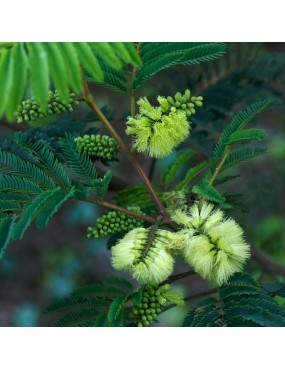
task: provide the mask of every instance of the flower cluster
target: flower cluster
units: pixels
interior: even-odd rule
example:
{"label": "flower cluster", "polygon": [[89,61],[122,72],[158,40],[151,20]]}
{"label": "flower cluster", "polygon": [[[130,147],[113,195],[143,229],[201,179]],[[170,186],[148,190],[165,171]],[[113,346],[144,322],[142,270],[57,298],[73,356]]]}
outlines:
{"label": "flower cluster", "polygon": [[[127,231],[131,230],[138,227],[143,226],[144,221],[117,211],[112,211],[98,218],[97,218],[95,226],[87,228],[87,238],[97,238],[102,237],[113,234],[118,232]],[[134,211],[138,213],[142,213],[139,207],[128,207],[128,209]]]}
{"label": "flower cluster", "polygon": [[173,233],[169,231],[160,229],[155,231],[140,227],[142,228],[136,228],[127,233],[112,249],[112,264],[115,269],[129,271],[132,275],[136,279],[142,284],[158,284],[165,280],[173,271],[174,260],[168,250],[168,248],[173,241]]}
{"label": "flower cluster", "polygon": [[117,142],[111,137],[107,135],[101,135],[97,134],[97,135],[91,134],[93,135],[83,135],[85,136],[75,138],[76,145],[79,151],[83,151],[87,153],[89,157],[94,157],[95,159],[99,159],[109,161],[117,160],[118,146]]}
{"label": "flower cluster", "polygon": [[196,98],[192,101],[187,103],[190,98],[190,91],[187,89],[184,95],[175,95],[178,100],[171,98],[158,97],[159,106],[153,107],[146,97],[138,100],[139,110],[139,114],[134,117],[128,117],[126,133],[129,135],[134,135],[134,139],[133,146],[138,152],[143,153],[155,158],[161,158],[168,155],[181,143],[188,137],[190,130],[190,124],[186,117],[196,112],[192,106],[202,106],[201,97]]}
{"label": "flower cluster", "polygon": [[177,289],[170,290],[170,284],[165,284],[161,286],[146,286],[142,293],[142,300],[140,304],[134,306],[131,315],[134,319],[135,323],[140,327],[149,326],[166,305],[170,302],[181,306],[184,304],[183,295],[180,289],[176,288]]}
{"label": "flower cluster", "polygon": [[243,238],[243,230],[232,218],[225,218],[224,214],[220,209],[215,209],[213,205],[205,202],[201,208],[196,204],[191,207],[188,212],[177,210],[172,216],[172,220],[181,225],[182,229],[176,234],[176,239],[175,248],[180,249],[187,263],[191,265],[197,273],[198,273],[204,278],[221,285],[227,282],[228,278],[236,272],[241,271],[245,262],[250,257],[250,249],[248,244],[246,244]]}
{"label": "flower cluster", "polygon": [[24,101],[18,106],[16,114],[18,123],[36,121],[43,119],[45,117],[70,111],[70,112],[74,111],[72,105],[77,105],[80,103],[74,99],[75,95],[74,93],[71,93],[68,102],[65,102],[64,103],[57,90],[54,92],[49,90],[48,97],[48,101],[47,110],[43,111],[38,102],[33,97]]}

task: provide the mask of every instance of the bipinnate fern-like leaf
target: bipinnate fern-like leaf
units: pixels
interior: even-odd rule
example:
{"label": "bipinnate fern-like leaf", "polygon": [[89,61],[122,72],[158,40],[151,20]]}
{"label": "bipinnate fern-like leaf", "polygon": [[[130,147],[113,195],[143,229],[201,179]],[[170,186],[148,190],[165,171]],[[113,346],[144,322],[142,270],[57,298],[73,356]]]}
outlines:
{"label": "bipinnate fern-like leaf", "polygon": [[5,250],[8,244],[11,237],[12,232],[14,223],[16,218],[16,214],[11,217],[6,216],[8,215],[1,214],[0,217],[0,259],[2,258]]}
{"label": "bipinnate fern-like leaf", "polygon": [[167,68],[177,65],[190,65],[212,60],[218,58],[225,52],[226,46],[222,43],[213,43],[208,42],[202,43],[190,43],[143,43],[140,54],[143,61],[143,66],[138,72],[134,84],[135,89],[139,88],[141,84],[159,72]]}
{"label": "bipinnate fern-like leaf", "polygon": [[64,138],[60,139],[59,143],[62,150],[65,158],[67,162],[67,164],[81,180],[85,181],[90,184],[93,181],[97,179],[97,173],[96,169],[86,153],[82,151],[78,151],[75,143],[74,138],[71,134],[67,133]]}
{"label": "bipinnate fern-like leaf", "polygon": [[[245,135],[248,135],[248,132],[244,134],[245,133],[241,131],[247,123],[269,106],[274,100],[273,98],[269,98],[262,101],[253,104],[245,110],[239,112],[223,130],[218,142],[214,148],[213,155],[210,161],[210,168],[212,173],[214,172],[217,166],[222,159],[224,155],[225,151],[228,146],[236,143],[240,141],[245,138]],[[254,133],[260,138],[260,133],[258,134]],[[231,138],[235,139],[231,142]]]}
{"label": "bipinnate fern-like leaf", "polygon": [[267,151],[265,148],[255,147],[241,147],[231,152],[226,159],[221,169],[221,171],[225,170],[236,165],[249,159],[263,154]]}
{"label": "bipinnate fern-like leaf", "polygon": [[189,312],[184,321],[183,326],[242,326],[281,327],[285,326],[285,308],[279,305],[269,297],[263,293],[258,285],[249,274],[238,273],[232,276],[227,284],[221,288],[219,293],[220,299],[213,297],[208,298],[198,302]]}

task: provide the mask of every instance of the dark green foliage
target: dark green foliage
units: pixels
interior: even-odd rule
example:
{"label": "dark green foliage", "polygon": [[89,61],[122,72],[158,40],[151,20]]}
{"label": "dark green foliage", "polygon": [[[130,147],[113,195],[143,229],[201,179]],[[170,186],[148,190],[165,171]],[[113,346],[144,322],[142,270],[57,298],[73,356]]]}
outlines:
{"label": "dark green foliage", "polygon": [[5,216],[1,214],[0,219],[0,260],[3,256],[3,254],[10,239],[12,233],[13,227],[15,220],[16,216],[14,214],[12,218],[7,216],[8,215]]}
{"label": "dark green foliage", "polygon": [[192,149],[188,149],[184,151],[183,151],[177,155],[176,159],[171,163],[167,169],[162,175],[162,179],[164,183],[165,186],[168,186],[181,167],[194,155],[194,153]]}
{"label": "dark green foliage", "polygon": [[273,282],[275,283],[269,282],[264,282],[262,285],[264,292],[272,297],[279,296],[285,298],[285,283],[279,282]]}
{"label": "dark green foliage", "polygon": [[230,153],[226,159],[221,169],[221,171],[225,170],[251,158],[258,156],[265,153],[267,149],[256,147],[242,147],[240,148],[235,150]]}
{"label": "dark green foliage", "polygon": [[140,55],[143,61],[143,65],[137,74],[134,84],[134,88],[136,89],[144,82],[160,71],[176,65],[189,65],[209,61],[219,57],[225,52],[225,44],[221,43],[206,43],[143,43]]}
{"label": "dark green foliage", "polygon": [[5,91],[4,96],[0,95],[0,115],[1,117],[4,113],[11,122],[14,117],[14,113],[23,98],[25,91],[31,79],[32,90],[36,100],[40,105],[43,112],[46,112],[48,108],[48,92],[51,82],[54,87],[58,89],[62,99],[67,103],[70,89],[76,93],[80,92],[82,88],[81,71],[81,64],[90,74],[95,82],[103,82],[105,77],[106,83],[110,85],[118,85],[118,81],[114,81],[114,76],[116,75],[113,71],[119,72],[123,67],[123,63],[130,63],[139,66],[141,62],[133,43],[99,43],[77,42],[69,43],[47,42],[43,43],[37,42],[30,42],[28,43],[10,43],[9,48],[4,44],[1,45],[0,75],[1,91]]}
{"label": "dark green foliage", "polygon": [[116,320],[118,316],[122,309],[122,307],[127,300],[128,300],[128,296],[123,296],[121,297],[115,298],[112,302],[109,309],[107,317],[110,323]]}
{"label": "dark green foliage", "polygon": [[[92,237],[97,238],[106,236],[111,235],[115,233],[124,231],[126,232],[134,228],[143,226],[145,222],[142,220],[117,211],[112,211],[98,218],[97,218],[95,227],[88,227],[87,232],[87,237],[90,238]],[[128,207],[128,209],[136,212],[141,214],[140,207]]]}
{"label": "dark green foliage", "polygon": [[207,169],[208,165],[208,161],[204,161],[191,168],[187,171],[183,179],[175,186],[175,190],[178,191],[183,189],[188,190],[189,190],[189,183],[197,176],[202,172]]}
{"label": "dark green foliage", "polygon": [[58,210],[66,201],[74,196],[75,190],[74,188],[71,188],[69,192],[67,193],[64,192],[59,189],[58,189],[48,198],[48,202],[45,203],[42,207],[40,213],[37,218],[36,224],[39,229],[43,229],[47,224],[52,217]]}
{"label": "dark green foliage", "polygon": [[97,179],[97,172],[91,161],[88,157],[84,152],[79,152],[76,147],[76,145],[72,136],[72,135],[67,133],[64,138],[60,140],[60,146],[62,150],[68,165],[81,180],[86,182],[86,184],[92,184],[93,181]]}
{"label": "dark green foliage", "polygon": [[[122,190],[117,192],[113,199],[118,205],[126,207],[127,206],[138,206],[142,208],[143,209],[153,206],[153,201],[148,192],[146,188],[143,184],[138,184],[134,185],[130,185],[126,187],[126,188]],[[154,184],[154,188],[159,196],[163,194],[162,193]]]}
{"label": "dark green foliage", "polygon": [[235,135],[235,142],[239,141],[239,131],[243,129],[244,126],[258,114],[270,105],[274,99],[270,98],[263,101],[256,103],[252,104],[248,109],[239,112],[231,121],[226,127],[223,131],[218,142],[214,148],[213,157],[211,160],[211,172],[213,173],[218,164],[222,159],[226,149],[228,146],[231,139],[232,135]]}
{"label": "dark green foliage", "polygon": [[93,284],[82,287],[73,291],[70,297],[56,300],[44,309],[44,313],[51,313],[59,311],[63,311],[61,318],[54,324],[57,326],[86,326],[123,326],[124,317],[123,316],[124,305],[130,298],[134,286],[128,281],[121,277],[111,277],[105,279],[102,284]]}
{"label": "dark green foliage", "polygon": [[201,197],[206,199],[212,202],[218,203],[222,203],[226,200],[225,199],[221,193],[211,185],[211,184],[208,180],[204,178],[198,184],[194,186],[193,191],[193,192],[197,193]]}
{"label": "dark green foliage", "polygon": [[247,274],[238,273],[232,276],[229,280],[228,284],[220,288],[220,300],[212,297],[198,302],[190,311],[184,321],[183,326],[251,326],[274,327],[285,326],[285,308],[279,305],[262,292],[260,288],[254,280]]}
{"label": "dark green foliage", "polygon": [[266,134],[265,130],[259,129],[244,129],[246,130],[234,132],[230,137],[229,140],[228,145],[232,145],[238,143],[238,142],[242,142],[254,140],[261,140],[265,138]]}

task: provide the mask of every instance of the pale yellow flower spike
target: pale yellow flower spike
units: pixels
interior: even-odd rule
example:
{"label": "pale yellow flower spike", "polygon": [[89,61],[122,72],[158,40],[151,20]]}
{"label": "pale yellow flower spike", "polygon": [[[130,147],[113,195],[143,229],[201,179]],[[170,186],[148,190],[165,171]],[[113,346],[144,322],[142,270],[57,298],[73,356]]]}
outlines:
{"label": "pale yellow flower spike", "polygon": [[[171,246],[173,249],[182,250],[186,262],[190,264],[196,272],[200,274],[202,277],[219,285],[226,283],[229,277],[235,273],[241,271],[246,261],[250,256],[250,248],[243,238],[243,229],[232,219],[225,219],[224,213],[220,210],[215,208],[212,204],[205,202],[200,210],[197,204],[193,205],[189,210],[189,212],[185,212],[177,210],[172,217],[174,221],[183,226],[182,230],[179,231],[179,237],[176,238],[176,245]],[[183,233],[185,236],[183,240]]]}
{"label": "pale yellow flower spike", "polygon": [[129,271],[135,279],[136,279],[142,284],[158,284],[160,283],[169,277],[173,270],[174,261],[168,250],[168,248],[172,241],[174,233],[164,230],[157,230],[149,248],[146,250],[150,231],[149,229],[141,228],[136,228],[127,233],[112,249],[112,264],[115,269]]}

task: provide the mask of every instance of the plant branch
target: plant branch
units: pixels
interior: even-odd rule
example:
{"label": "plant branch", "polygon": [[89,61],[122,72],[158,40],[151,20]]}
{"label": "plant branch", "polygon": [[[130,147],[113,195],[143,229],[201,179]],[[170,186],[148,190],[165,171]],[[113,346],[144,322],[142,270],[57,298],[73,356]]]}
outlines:
{"label": "plant branch", "polygon": [[165,220],[169,220],[169,216],[166,211],[161,201],[157,195],[139,160],[128,148],[123,141],[101,110],[96,103],[93,97],[90,92],[85,78],[82,71],[83,90],[84,98],[86,102],[89,106],[98,116],[113,137],[119,145],[122,151],[127,157],[136,169],[141,177],[151,196],[157,208]]}
{"label": "plant branch", "polygon": [[[216,293],[219,289],[220,288],[216,288],[209,290],[205,292],[201,292],[194,295],[189,296],[185,298],[184,297],[184,301],[189,301],[193,300]],[[172,308],[177,307],[177,305],[173,304],[172,304],[168,306],[160,313],[162,313]]]}
{"label": "plant branch", "polygon": [[170,284],[177,280],[179,280],[195,274],[197,273],[193,270],[189,270],[189,271],[170,276],[169,278],[162,283],[162,285],[166,284]]}
{"label": "plant branch", "polygon": [[259,249],[255,247],[251,247],[251,250],[252,258],[263,267],[264,271],[270,273],[281,275],[281,276],[285,276],[285,266],[272,260],[272,259]]}
{"label": "plant branch", "polygon": [[152,224],[156,222],[156,219],[152,217],[135,212],[122,207],[117,205],[116,204],[101,200],[99,200],[91,198],[82,198],[81,200],[86,202],[91,203],[97,204],[104,207],[121,212],[129,215],[143,220]]}

